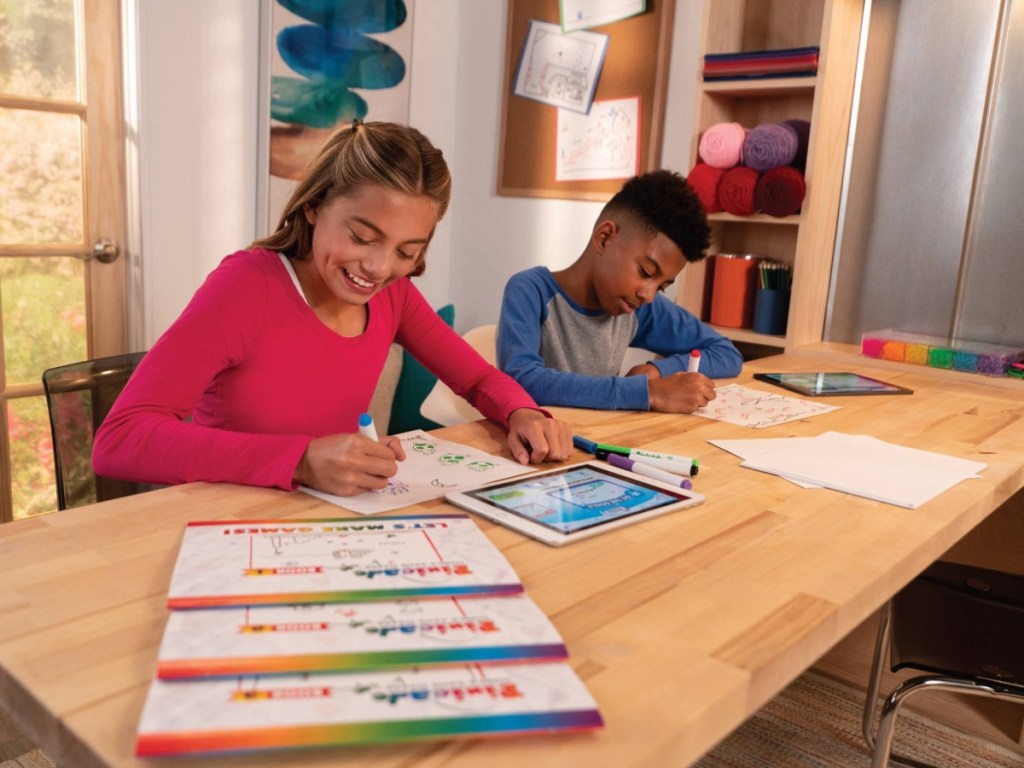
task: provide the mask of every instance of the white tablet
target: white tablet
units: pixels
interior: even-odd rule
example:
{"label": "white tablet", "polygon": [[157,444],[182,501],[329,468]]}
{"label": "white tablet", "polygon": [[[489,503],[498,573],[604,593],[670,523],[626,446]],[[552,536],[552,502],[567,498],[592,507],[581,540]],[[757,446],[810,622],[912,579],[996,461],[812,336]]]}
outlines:
{"label": "white tablet", "polygon": [[477,489],[447,493],[446,499],[456,505],[553,546],[560,546],[663,514],[691,507],[704,502],[701,494],[637,475],[597,460],[500,481]]}

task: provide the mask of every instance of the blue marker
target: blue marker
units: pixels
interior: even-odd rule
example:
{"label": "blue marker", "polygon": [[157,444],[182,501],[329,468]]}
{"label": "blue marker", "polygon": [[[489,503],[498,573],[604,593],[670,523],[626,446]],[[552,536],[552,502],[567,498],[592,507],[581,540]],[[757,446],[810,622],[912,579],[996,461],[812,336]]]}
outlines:
{"label": "blue marker", "polygon": [[574,447],[592,454],[596,454],[598,443],[587,439],[577,435],[573,435],[573,441]]}
{"label": "blue marker", "polygon": [[362,413],[359,418],[359,433],[375,441],[379,440],[372,418],[369,413]]}

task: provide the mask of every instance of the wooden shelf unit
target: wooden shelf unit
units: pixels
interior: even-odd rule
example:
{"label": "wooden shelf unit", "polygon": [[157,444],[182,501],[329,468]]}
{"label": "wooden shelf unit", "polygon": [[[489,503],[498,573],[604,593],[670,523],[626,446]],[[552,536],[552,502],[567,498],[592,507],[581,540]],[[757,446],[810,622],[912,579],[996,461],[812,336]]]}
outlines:
{"label": "wooden shelf unit", "polygon": [[[819,46],[819,63],[816,77],[775,78],[751,81],[717,81],[705,83],[698,71],[695,123],[691,152],[691,166],[697,161],[699,141],[705,130],[718,122],[737,122],[750,129],[761,123],[801,118],[811,122],[805,173],[807,192],[800,214],[782,219],[760,214],[747,217],[718,213],[709,215],[713,240],[709,253],[750,253],[792,264],[794,278],[786,336],[766,336],[747,329],[717,328],[726,336],[740,342],[789,349],[822,340],[840,198],[843,179],[864,0],[706,0],[702,25],[703,54]],[[706,321],[710,315],[710,276],[706,261],[688,265],[680,275],[677,302]]]}

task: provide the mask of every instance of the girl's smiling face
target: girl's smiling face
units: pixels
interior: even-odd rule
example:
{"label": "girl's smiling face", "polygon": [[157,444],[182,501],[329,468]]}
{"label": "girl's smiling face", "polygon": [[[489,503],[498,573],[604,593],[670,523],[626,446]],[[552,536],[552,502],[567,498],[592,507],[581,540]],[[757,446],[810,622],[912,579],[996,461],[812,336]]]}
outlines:
{"label": "girl's smiling face", "polygon": [[314,207],[308,204],[302,211],[313,230],[311,258],[322,285],[313,287],[310,303],[327,298],[325,292],[344,304],[362,306],[387,285],[410,274],[422,260],[437,223],[435,203],[427,196],[412,196],[377,185],[364,185],[350,193]]}

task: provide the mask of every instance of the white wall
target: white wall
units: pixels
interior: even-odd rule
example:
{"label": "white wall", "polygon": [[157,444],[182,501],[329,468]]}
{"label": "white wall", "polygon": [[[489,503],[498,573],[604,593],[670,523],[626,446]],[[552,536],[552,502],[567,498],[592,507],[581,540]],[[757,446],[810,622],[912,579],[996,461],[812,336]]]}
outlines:
{"label": "white wall", "polygon": [[136,0],[138,29],[139,111],[138,144],[141,245],[143,348],[148,348],[182,310],[198,286],[224,255],[249,244],[254,238],[257,165],[257,73],[259,30],[258,4],[248,0]]}
{"label": "white wall", "polygon": [[[245,246],[257,236],[259,3],[248,0],[134,0],[139,13],[139,154],[143,312],[142,346],[148,347],[177,316],[207,273],[229,252]],[[564,267],[581,252],[600,207],[599,203],[502,197],[495,195],[505,46],[506,5],[495,0],[417,0],[414,11],[410,121],[443,149],[454,175],[453,203],[431,247],[427,273],[416,282],[434,307],[454,301],[458,330],[496,321],[504,282],[513,272],[536,265]],[[664,135],[663,166],[686,173],[691,138],[702,0],[677,0]]]}

